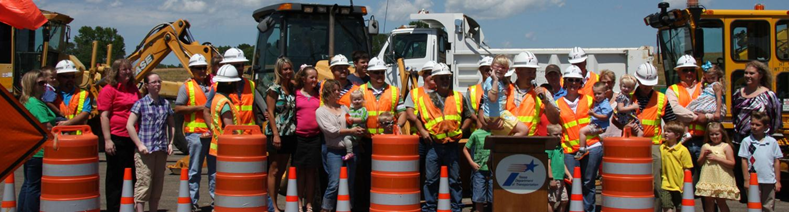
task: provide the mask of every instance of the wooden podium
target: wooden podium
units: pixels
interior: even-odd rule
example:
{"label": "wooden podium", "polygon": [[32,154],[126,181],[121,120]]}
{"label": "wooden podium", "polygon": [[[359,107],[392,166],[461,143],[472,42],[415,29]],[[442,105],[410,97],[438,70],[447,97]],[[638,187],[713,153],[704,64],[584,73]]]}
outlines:
{"label": "wooden podium", "polygon": [[543,212],[548,210],[548,189],[549,185],[548,170],[548,156],[544,150],[555,149],[560,143],[560,138],[556,137],[531,136],[525,137],[502,136],[487,136],[484,147],[491,150],[491,158],[492,164],[489,164],[493,180],[493,211],[497,212],[534,211]]}

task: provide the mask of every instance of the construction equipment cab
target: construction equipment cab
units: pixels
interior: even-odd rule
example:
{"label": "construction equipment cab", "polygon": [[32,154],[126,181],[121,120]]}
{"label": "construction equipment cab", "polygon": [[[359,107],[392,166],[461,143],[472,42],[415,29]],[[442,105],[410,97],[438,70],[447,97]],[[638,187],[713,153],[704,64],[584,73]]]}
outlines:
{"label": "construction equipment cab", "polygon": [[257,23],[258,37],[252,63],[256,75],[254,79],[259,88],[264,91],[273,82],[275,61],[281,56],[288,57],[296,68],[303,64],[315,65],[319,73],[319,79],[332,78],[327,61],[334,55],[339,54],[349,56],[355,51],[365,51],[372,55],[371,50],[371,35],[378,34],[378,25],[374,18],[369,19],[369,24],[365,25],[364,17],[368,12],[365,6],[349,6],[291,3],[282,3],[261,8],[253,12],[253,18]]}
{"label": "construction equipment cab", "polygon": [[[689,1],[685,9],[668,10],[669,4],[665,2],[659,3],[660,12],[644,17],[645,24],[658,30],[657,37],[661,63],[664,70],[666,85],[672,85],[679,81],[678,73],[673,68],[677,66],[676,62],[682,55],[690,54],[701,64],[708,61],[722,68],[725,74],[726,90],[724,98],[729,111],[724,121],[724,125],[728,130],[733,128],[731,120],[732,92],[744,86],[743,78],[745,66],[749,61],[758,60],[768,65],[775,79],[770,89],[776,93],[783,103],[782,116],[784,128],[778,132],[785,138],[777,138],[785,147],[789,130],[789,10],[765,10],[766,5],[758,4],[752,9],[726,10],[706,8],[698,4],[698,1]],[[703,76],[700,72],[697,76]]]}

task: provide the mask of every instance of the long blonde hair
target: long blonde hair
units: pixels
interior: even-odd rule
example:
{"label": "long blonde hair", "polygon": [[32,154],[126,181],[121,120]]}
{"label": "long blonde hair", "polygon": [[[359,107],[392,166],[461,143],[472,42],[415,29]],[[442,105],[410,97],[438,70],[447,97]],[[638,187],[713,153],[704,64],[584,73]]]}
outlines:
{"label": "long blonde hair", "polygon": [[285,64],[287,64],[291,65],[291,68],[294,68],[292,62],[286,57],[281,57],[279,58],[278,58],[275,64],[275,79],[274,83],[277,84],[282,84],[281,80],[283,77],[281,71]]}
{"label": "long blonde hair", "polygon": [[30,98],[36,98],[39,96],[39,92],[36,86],[38,79],[42,77],[42,72],[38,70],[34,70],[28,72],[24,74],[21,80],[22,92],[20,97],[20,101],[22,104],[26,104]]}
{"label": "long blonde hair", "polygon": [[[113,63],[111,68],[107,74],[104,80],[108,82],[106,83],[112,86],[116,86],[119,83],[117,78],[119,75],[120,68],[123,66],[127,66],[131,69],[133,67],[130,61],[126,59],[118,59],[113,62]],[[136,76],[132,76],[132,79],[128,82],[126,83],[134,85],[134,77]]]}
{"label": "long blonde hair", "polygon": [[710,135],[709,135],[712,130],[716,130],[720,132],[721,134],[722,143],[726,143],[733,148],[733,143],[732,145],[731,140],[727,134],[725,129],[722,124],[723,123],[717,122],[709,122],[707,125],[706,131],[704,137],[704,143],[709,143],[711,142]]}

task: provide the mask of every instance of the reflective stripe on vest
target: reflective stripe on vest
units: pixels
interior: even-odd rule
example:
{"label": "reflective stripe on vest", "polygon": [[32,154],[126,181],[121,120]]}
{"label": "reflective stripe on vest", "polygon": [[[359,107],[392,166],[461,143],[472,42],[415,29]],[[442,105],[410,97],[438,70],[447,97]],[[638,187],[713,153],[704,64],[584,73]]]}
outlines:
{"label": "reflective stripe on vest", "polygon": [[661,119],[665,112],[665,106],[667,102],[664,94],[654,90],[646,107],[638,115],[644,129],[644,137],[651,137],[653,144],[657,145],[662,144],[662,140]]}
{"label": "reflective stripe on vest", "polygon": [[221,113],[222,108],[225,104],[229,104],[233,119],[233,123],[227,125],[236,125],[238,122],[238,117],[237,119],[238,112],[232,102],[226,97],[222,95],[217,93],[214,97],[210,111],[212,119],[212,123],[211,127],[212,133],[212,139],[210,145],[209,154],[215,156],[217,155],[218,139],[219,135],[223,133]]}
{"label": "reflective stripe on vest", "polygon": [[399,95],[399,90],[389,85],[385,85],[386,87],[384,91],[381,95],[380,99],[376,99],[372,92],[368,92],[368,84],[365,84],[359,87],[364,95],[365,101],[365,106],[368,111],[367,127],[370,134],[382,134],[384,131],[384,129],[379,127],[378,120],[378,115],[384,112],[390,112],[396,118],[397,117],[395,113]]}
{"label": "reflective stripe on vest", "polygon": [[473,109],[475,114],[479,109],[479,104],[483,95],[483,91],[481,87],[481,84],[478,84],[471,86],[468,88],[469,100]]}
{"label": "reflective stripe on vest", "polygon": [[[208,132],[208,128],[204,119],[203,114],[200,110],[196,112],[192,112],[184,116],[184,133],[203,133]],[[193,79],[188,79],[185,85],[188,97],[187,106],[199,106],[204,105],[207,100],[205,94],[199,86]],[[198,94],[197,90],[201,91]]]}
{"label": "reflective stripe on vest", "polygon": [[[575,114],[563,97],[555,101],[560,110],[560,118],[562,122],[563,131],[562,142],[562,147],[565,153],[571,154],[578,151],[580,143],[580,129],[590,123],[590,119],[588,112],[592,107],[593,102],[593,97],[587,95],[583,95],[577,98],[579,98]],[[587,147],[599,142],[599,135],[587,135]]]}
{"label": "reflective stripe on vest", "polygon": [[[425,91],[423,87],[418,87],[410,91],[412,103],[414,104],[414,115],[418,115],[419,113],[419,97],[422,95],[426,95],[424,91]],[[417,135],[419,131],[418,130],[416,126],[416,124],[410,124],[410,131],[412,135]]]}
{"label": "reflective stripe on vest", "polygon": [[[669,87],[675,94],[677,96],[678,102],[682,107],[687,107],[693,99],[699,98],[697,97],[700,96],[703,84],[701,82],[697,82],[693,94],[689,94],[686,87],[680,83],[675,84]],[[691,135],[698,136],[704,136],[706,128],[703,124],[699,124],[695,122],[688,123],[688,130]]]}
{"label": "reflective stripe on vest", "polygon": [[528,136],[534,136],[540,121],[541,111],[542,107],[542,103],[532,88],[524,97],[520,104],[518,105],[515,104],[515,95],[518,95],[515,89],[519,89],[512,84],[511,83],[509,89],[510,91],[507,97],[506,106],[506,110],[510,111],[513,115],[517,117],[519,121],[525,124],[529,130]]}
{"label": "reflective stripe on vest", "polygon": [[78,88],[74,88],[79,90],[73,95],[68,104],[67,105],[64,99],[60,99],[58,106],[61,111],[67,119],[72,119],[82,112],[84,105],[86,99],[88,95],[88,91]]}
{"label": "reflective stripe on vest", "polygon": [[236,93],[230,94],[229,97],[233,102],[238,113],[238,124],[243,125],[255,125],[255,117],[252,108],[253,108],[254,100],[255,85],[253,81],[244,79],[246,80],[240,99]]}
{"label": "reflective stripe on vest", "polygon": [[438,143],[445,143],[458,141],[462,135],[462,130],[460,129],[462,106],[462,96],[456,91],[452,91],[452,95],[445,98],[445,103],[444,108],[436,108],[429,96],[423,95],[419,100],[420,109],[422,114],[421,117],[425,127]]}

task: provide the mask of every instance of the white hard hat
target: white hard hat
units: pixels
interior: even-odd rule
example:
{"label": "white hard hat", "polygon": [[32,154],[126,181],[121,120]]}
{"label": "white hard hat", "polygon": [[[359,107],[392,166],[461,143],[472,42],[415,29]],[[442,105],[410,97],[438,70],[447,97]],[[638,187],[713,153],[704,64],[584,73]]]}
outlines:
{"label": "white hard hat", "polygon": [[56,74],[70,73],[74,73],[78,72],[78,71],[75,66],[75,65],[72,61],[68,60],[63,60],[59,62],[58,62],[56,66]]}
{"label": "white hard hat", "polygon": [[572,64],[582,63],[582,62],[586,61],[587,57],[587,55],[584,50],[580,47],[574,47],[570,52],[568,56],[569,56],[569,62]]}
{"label": "white hard hat", "polygon": [[513,65],[510,67],[517,68],[539,68],[538,61],[536,57],[533,53],[526,51],[527,52],[522,52],[517,55],[513,58]]}
{"label": "white hard hat", "polygon": [[491,66],[492,62],[493,62],[493,58],[489,56],[482,56],[480,60],[478,61],[478,65],[479,67],[486,66]]}
{"label": "white hard hat", "polygon": [[218,82],[236,82],[242,80],[239,76],[238,72],[234,66],[232,65],[227,64],[222,66],[221,66],[219,70],[218,69],[217,74],[218,75],[214,76],[213,81]]}
{"label": "white hard hat", "polygon": [[644,63],[639,66],[636,72],[635,76],[639,83],[640,84],[647,86],[653,86],[657,85],[658,81],[658,73],[656,68],[652,65],[648,63]]}
{"label": "white hard hat", "polygon": [[206,58],[202,55],[200,54],[195,54],[191,56],[189,62],[189,67],[196,66],[207,66]]}
{"label": "white hard hat", "polygon": [[378,57],[374,57],[370,59],[368,63],[369,65],[367,69],[368,71],[372,71],[387,70],[387,69],[386,65],[384,61],[377,58]]}
{"label": "white hard hat", "polygon": [[425,63],[420,70],[432,70],[433,68],[436,64],[434,61],[429,61]]}
{"label": "white hard hat", "polygon": [[582,79],[585,77],[583,77],[581,69],[577,66],[575,65],[571,65],[564,71],[563,76],[565,78],[577,78]]}
{"label": "white hard hat", "polygon": [[680,57],[677,62],[677,66],[674,69],[676,70],[684,68],[698,68],[696,60],[691,55],[687,55],[687,54]]}
{"label": "white hard hat", "polygon": [[[330,62],[330,68],[339,65],[346,66],[350,66],[349,62],[348,64],[348,60],[344,55],[340,54],[338,54],[333,57],[332,58]],[[369,66],[368,69],[369,70],[370,70]]]}
{"label": "white hard hat", "polygon": [[221,62],[221,64],[236,63],[243,62],[247,62],[249,61],[244,55],[243,51],[237,48],[232,48],[228,49],[224,54],[224,58]]}
{"label": "white hard hat", "polygon": [[505,73],[504,77],[510,77],[514,74],[515,70],[515,68],[512,68],[508,70],[509,71]]}
{"label": "white hard hat", "polygon": [[432,69],[433,70],[431,76],[444,75],[450,75],[452,74],[447,65],[443,63],[436,63]]}

